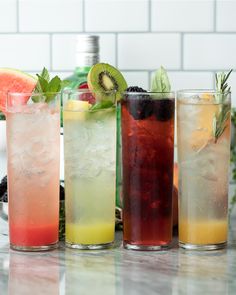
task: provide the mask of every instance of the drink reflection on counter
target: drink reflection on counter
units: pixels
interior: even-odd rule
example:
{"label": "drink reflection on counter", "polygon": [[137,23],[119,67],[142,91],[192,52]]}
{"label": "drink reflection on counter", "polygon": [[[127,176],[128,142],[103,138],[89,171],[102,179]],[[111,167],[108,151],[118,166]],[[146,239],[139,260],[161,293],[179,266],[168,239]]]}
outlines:
{"label": "drink reflection on counter", "polygon": [[101,252],[99,252],[99,256],[96,255],[97,252],[93,252],[93,254],[85,254],[85,253],[74,255],[74,252],[70,250],[65,250],[65,295],[92,294],[103,294],[116,295],[116,278],[115,257],[112,255],[114,254],[104,253],[104,256],[101,256]]}
{"label": "drink reflection on counter", "polygon": [[7,294],[7,285],[8,277],[9,259],[9,255],[7,254],[2,254],[0,258],[0,294]]}
{"label": "drink reflection on counter", "polygon": [[121,285],[121,290],[119,294],[125,295],[148,294],[146,295],[154,294],[173,295],[173,290],[172,277],[175,277],[177,272],[175,267],[169,267],[176,265],[176,257],[167,251],[166,254],[164,251],[161,255],[153,256],[155,255],[150,256],[145,252],[139,252],[134,256],[127,253],[122,253],[121,261],[123,262],[119,268],[118,275],[121,280],[120,287]]}
{"label": "drink reflection on counter", "polygon": [[172,295],[190,295],[209,294],[231,294],[229,291],[228,261],[227,252],[223,251],[219,252],[215,251],[210,254],[208,253],[206,254],[202,253],[198,255],[197,254],[183,253],[179,253],[178,258],[178,273],[175,279],[173,287],[173,291]]}
{"label": "drink reflection on counter", "polygon": [[59,295],[59,284],[60,280],[59,275],[59,258],[56,253],[52,256],[49,257],[47,254],[42,255],[36,254],[27,254],[19,253],[21,254],[11,252],[10,255],[9,271],[8,286],[8,295],[17,295],[21,294],[28,295],[43,295],[41,294]]}

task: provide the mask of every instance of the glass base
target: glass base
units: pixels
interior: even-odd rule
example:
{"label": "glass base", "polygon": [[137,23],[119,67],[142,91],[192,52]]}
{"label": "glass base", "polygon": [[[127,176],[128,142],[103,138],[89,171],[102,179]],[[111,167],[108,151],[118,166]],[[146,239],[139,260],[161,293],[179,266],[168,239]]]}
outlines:
{"label": "glass base", "polygon": [[66,247],[74,249],[85,250],[94,250],[107,249],[112,248],[114,244],[113,242],[102,244],[75,244],[68,242],[65,243]]}
{"label": "glass base", "polygon": [[53,244],[42,246],[22,246],[11,244],[10,243],[10,248],[13,250],[29,252],[47,251],[52,250],[58,248],[58,242]]}
{"label": "glass base", "polygon": [[203,245],[191,244],[187,243],[179,242],[179,247],[184,248],[182,249],[193,250],[206,251],[215,250],[219,250],[225,248],[227,246],[227,242],[225,242],[217,244],[207,244]]}
{"label": "glass base", "polygon": [[126,242],[123,242],[123,247],[128,250],[145,251],[159,251],[166,250],[170,248],[170,245],[152,245],[154,246],[148,245],[138,245],[130,244]]}

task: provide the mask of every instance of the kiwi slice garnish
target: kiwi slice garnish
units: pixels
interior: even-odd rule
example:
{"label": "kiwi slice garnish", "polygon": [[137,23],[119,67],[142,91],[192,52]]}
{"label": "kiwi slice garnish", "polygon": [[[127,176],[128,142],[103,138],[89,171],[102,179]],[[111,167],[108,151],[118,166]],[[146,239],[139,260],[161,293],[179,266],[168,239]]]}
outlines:
{"label": "kiwi slice garnish", "polygon": [[115,96],[110,92],[115,90],[116,92],[116,99],[117,101],[121,99],[122,93],[123,92],[127,89],[127,84],[122,74],[114,67],[108,64],[104,63],[98,63],[93,66],[89,71],[87,80],[90,91],[92,91],[97,100],[108,100]]}

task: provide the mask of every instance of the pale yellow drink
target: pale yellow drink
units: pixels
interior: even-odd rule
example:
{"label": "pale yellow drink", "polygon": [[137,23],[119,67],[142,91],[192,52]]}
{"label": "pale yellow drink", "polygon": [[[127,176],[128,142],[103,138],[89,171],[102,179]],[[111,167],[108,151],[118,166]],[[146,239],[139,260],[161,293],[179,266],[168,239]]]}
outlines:
{"label": "pale yellow drink", "polygon": [[[178,130],[178,148],[179,178],[179,236],[180,244],[186,248],[200,248],[211,249],[223,246],[227,242],[228,222],[228,179],[230,152],[230,115],[228,115],[223,132],[218,138],[214,138],[214,118],[218,117],[223,106],[222,104],[216,103],[214,94],[207,94],[198,93],[187,98],[180,94],[177,102]],[[226,100],[225,105],[230,110],[230,101]]]}
{"label": "pale yellow drink", "polygon": [[87,102],[75,100],[71,100],[65,103],[63,115],[64,117],[64,139],[65,161],[65,183],[66,205],[66,241],[67,245],[77,248],[101,248],[108,245],[114,241],[115,214],[115,170],[116,156],[115,152],[116,136],[116,111],[114,107],[99,110],[92,112],[88,109],[92,106]]}
{"label": "pale yellow drink", "polygon": [[94,222],[94,224],[83,225],[70,223],[71,224],[66,224],[66,229],[67,239],[71,241],[76,244],[104,244],[108,242],[110,242],[114,240],[114,224],[111,222],[104,223]]}

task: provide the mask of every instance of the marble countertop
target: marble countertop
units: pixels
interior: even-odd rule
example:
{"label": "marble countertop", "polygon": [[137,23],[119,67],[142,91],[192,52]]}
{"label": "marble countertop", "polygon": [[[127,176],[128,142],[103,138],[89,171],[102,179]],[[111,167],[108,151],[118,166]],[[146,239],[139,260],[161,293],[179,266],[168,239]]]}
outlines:
{"label": "marble countertop", "polygon": [[121,231],[116,233],[116,240],[114,248],[109,250],[82,251],[67,249],[61,244],[59,249],[50,252],[38,253],[28,253],[9,250],[7,230],[0,230],[0,293],[11,295],[39,295],[79,294],[83,295],[92,294],[100,295],[141,294],[181,295],[210,294],[236,294],[236,219],[231,224],[229,246],[224,250],[205,252],[186,251],[178,248],[176,238],[171,250],[160,252],[143,252],[124,250],[121,243],[122,235]]}

